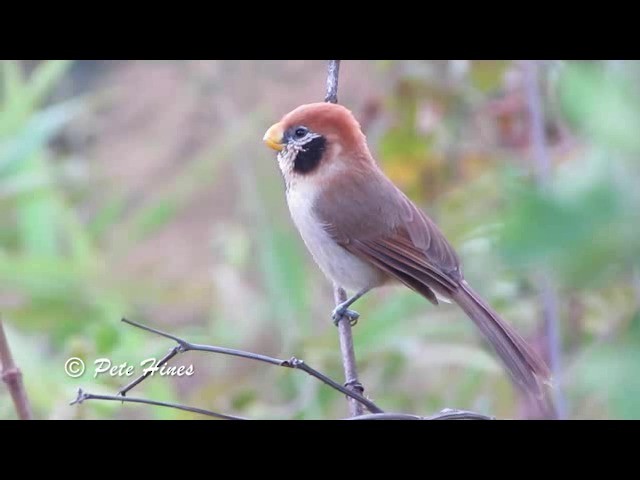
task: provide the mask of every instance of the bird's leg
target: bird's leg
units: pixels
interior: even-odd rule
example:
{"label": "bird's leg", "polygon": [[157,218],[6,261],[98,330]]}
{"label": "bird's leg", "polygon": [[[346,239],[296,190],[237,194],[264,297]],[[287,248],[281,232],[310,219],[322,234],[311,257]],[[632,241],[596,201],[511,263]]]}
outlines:
{"label": "bird's leg", "polygon": [[359,317],[359,313],[353,310],[348,309],[353,303],[367,293],[371,288],[364,288],[344,302],[336,306],[332,313],[332,318],[336,327],[339,321],[344,317],[348,318],[350,322],[351,326],[353,326],[356,324]]}

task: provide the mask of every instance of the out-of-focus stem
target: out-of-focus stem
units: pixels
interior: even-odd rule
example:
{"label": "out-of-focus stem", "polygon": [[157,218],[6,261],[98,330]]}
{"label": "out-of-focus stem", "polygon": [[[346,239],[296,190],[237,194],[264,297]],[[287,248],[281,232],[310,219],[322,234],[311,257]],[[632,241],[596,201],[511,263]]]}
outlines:
{"label": "out-of-focus stem", "polygon": [[[563,420],[567,415],[567,409],[566,400],[563,393],[562,370],[562,344],[559,324],[557,291],[554,285],[550,272],[544,270],[540,276],[540,297],[542,305],[549,356],[550,367],[555,381],[554,398],[557,417]],[[534,60],[529,60],[524,63],[527,102],[530,118],[533,150],[537,181],[539,186],[543,190],[548,189],[551,169],[551,163],[546,143],[542,102],[539,87],[538,63]]]}

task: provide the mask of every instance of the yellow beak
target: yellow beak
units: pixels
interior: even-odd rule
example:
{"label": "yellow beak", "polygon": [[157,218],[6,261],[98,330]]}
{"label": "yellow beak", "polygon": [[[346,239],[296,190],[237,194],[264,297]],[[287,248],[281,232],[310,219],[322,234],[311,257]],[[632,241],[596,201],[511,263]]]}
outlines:
{"label": "yellow beak", "polygon": [[283,139],[284,132],[281,123],[276,123],[269,128],[264,135],[263,140],[266,144],[266,145],[275,150],[279,151],[283,150],[284,146]]}

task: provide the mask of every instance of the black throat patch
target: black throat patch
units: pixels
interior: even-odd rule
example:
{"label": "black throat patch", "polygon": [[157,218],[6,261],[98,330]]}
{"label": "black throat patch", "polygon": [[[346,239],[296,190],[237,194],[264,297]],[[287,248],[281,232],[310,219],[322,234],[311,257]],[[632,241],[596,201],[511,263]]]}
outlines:
{"label": "black throat patch", "polygon": [[304,145],[302,150],[298,152],[294,161],[294,171],[301,174],[306,174],[315,170],[319,164],[326,147],[326,142],[325,138],[320,136],[313,139]]}

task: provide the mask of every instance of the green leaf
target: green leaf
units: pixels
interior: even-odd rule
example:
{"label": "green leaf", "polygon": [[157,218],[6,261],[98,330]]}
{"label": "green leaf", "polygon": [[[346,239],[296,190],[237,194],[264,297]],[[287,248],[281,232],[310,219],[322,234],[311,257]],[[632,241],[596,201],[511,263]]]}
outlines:
{"label": "green leaf", "polygon": [[24,80],[18,63],[14,61],[7,61],[0,62],[2,69],[2,89],[0,92],[0,99],[2,102],[0,110],[0,136],[14,128],[22,122],[27,112],[24,106]]}
{"label": "green leaf", "polygon": [[0,201],[13,201],[19,203],[25,199],[19,197],[26,198],[37,194],[41,191],[52,187],[51,180],[40,172],[28,172],[14,175],[4,180],[0,184]]}
{"label": "green leaf", "polygon": [[46,97],[56,85],[71,64],[71,61],[44,61],[37,66],[26,83],[22,75],[19,63],[12,61],[2,61],[2,71],[3,89],[0,96],[3,102],[0,112],[0,136],[6,135],[13,132],[22,125],[36,109],[40,107]]}
{"label": "green leaf", "polygon": [[44,189],[37,193],[27,198],[25,197],[17,209],[17,224],[23,251],[36,256],[53,256],[57,254],[58,248],[58,227],[57,209],[52,200],[50,189]]}
{"label": "green leaf", "polygon": [[53,60],[40,63],[31,75],[28,86],[29,102],[31,108],[35,108],[36,106],[41,104],[45,97],[49,94],[73,63],[71,60]]}
{"label": "green leaf", "polygon": [[22,72],[18,63],[15,61],[6,60],[1,63],[2,67],[2,97],[1,97],[3,109],[5,111],[10,110],[11,103],[21,98],[22,93],[24,86],[24,80]]}
{"label": "green leaf", "polygon": [[69,121],[80,111],[81,103],[75,99],[49,107],[35,114],[28,122],[13,138],[3,139],[0,145],[0,176],[14,172],[45,146],[48,141]]}

